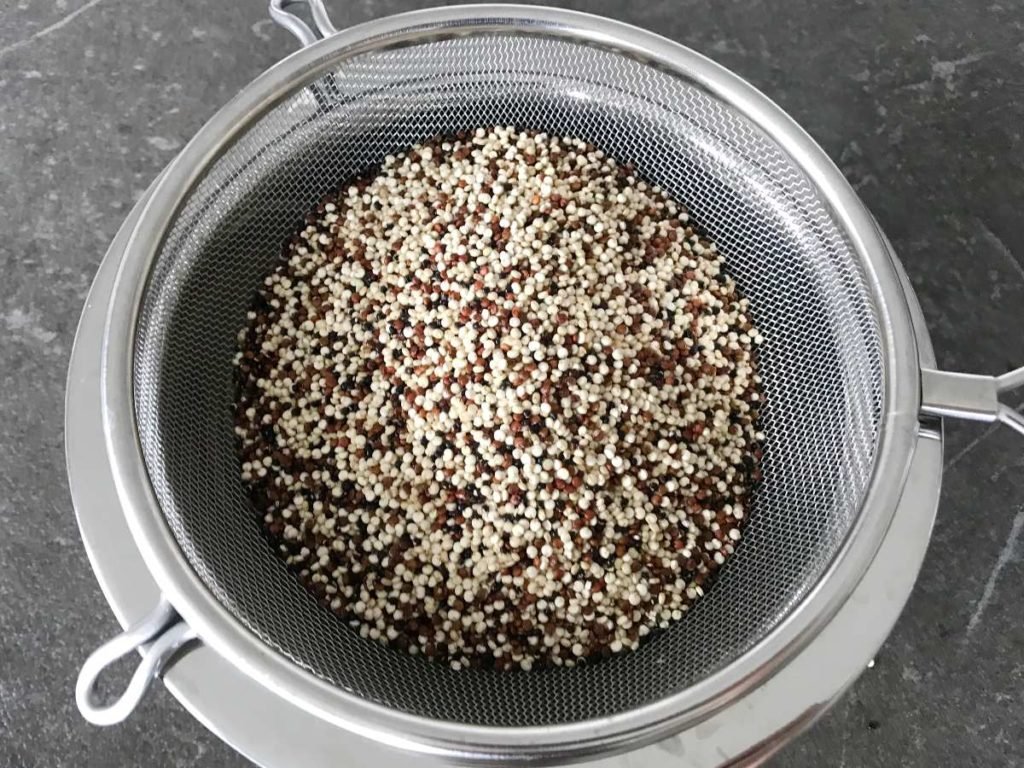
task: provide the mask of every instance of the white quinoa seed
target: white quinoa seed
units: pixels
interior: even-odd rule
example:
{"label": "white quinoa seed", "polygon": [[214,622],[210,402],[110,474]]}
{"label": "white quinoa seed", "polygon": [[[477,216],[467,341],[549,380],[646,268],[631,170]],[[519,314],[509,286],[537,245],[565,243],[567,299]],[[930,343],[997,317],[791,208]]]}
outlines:
{"label": "white quinoa seed", "polygon": [[351,182],[318,206],[286,248],[286,258],[267,279],[239,337],[237,422],[243,480],[280,554],[321,601],[366,637],[448,662],[455,669],[481,665],[528,670],[544,663],[571,666],[589,657],[632,650],[651,630],[681,619],[737,545],[752,491],[760,477],[759,386],[755,349],[762,340],[717,248],[696,229],[683,207],[586,142],[498,127],[440,140],[388,157],[376,175]]}

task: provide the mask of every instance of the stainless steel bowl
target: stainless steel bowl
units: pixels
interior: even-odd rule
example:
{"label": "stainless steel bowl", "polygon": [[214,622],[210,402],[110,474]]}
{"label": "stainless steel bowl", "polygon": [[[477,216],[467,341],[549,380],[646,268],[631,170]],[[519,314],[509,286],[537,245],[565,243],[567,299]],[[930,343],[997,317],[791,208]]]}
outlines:
{"label": "stainless steel bowl", "polygon": [[[564,761],[636,748],[681,731],[695,734],[719,712],[774,705],[756,695],[766,681],[782,674],[829,625],[867,575],[906,498],[907,484],[935,416],[1000,419],[1024,432],[1024,420],[997,400],[1000,391],[1024,384],[1024,368],[998,379],[936,372],[914,321],[915,301],[872,217],[827,157],[783,112],[748,84],[698,54],[647,32],[598,17],[535,7],[471,6],[406,14],[335,33],[319,3],[309,3],[325,40],[276,2],[271,13],[307,46],[256,80],[206,125],[157,182],[122,251],[109,295],[99,376],[107,460],[133,540],[164,597],[152,614],[94,654],[83,668],[77,693],[80,709],[94,723],[123,720],[175,649],[196,637],[257,683],[323,721],[392,746],[469,762]],[[489,122],[517,122],[594,139],[684,199],[725,250],[767,336],[762,362],[769,400],[765,481],[744,546],[693,615],[634,655],[573,670],[509,676],[453,672],[361,642],[309,599],[247,527],[252,513],[239,497],[234,455],[218,415],[225,402],[230,343],[254,282],[268,266],[290,220],[323,189],[390,150],[431,134]],[[127,694],[108,708],[95,702],[92,683],[105,664],[144,643],[152,643]],[[809,681],[803,695],[809,712],[836,693],[833,679],[823,688]],[[69,469],[84,460],[69,447]]]}

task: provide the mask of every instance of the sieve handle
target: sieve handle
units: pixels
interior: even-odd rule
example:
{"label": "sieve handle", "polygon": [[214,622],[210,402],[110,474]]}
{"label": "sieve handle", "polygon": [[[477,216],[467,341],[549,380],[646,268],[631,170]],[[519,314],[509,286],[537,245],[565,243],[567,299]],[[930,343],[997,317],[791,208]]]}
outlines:
{"label": "sieve handle", "polygon": [[[269,13],[273,21],[293,34],[304,47],[312,45],[320,39],[334,34],[338,31],[331,21],[322,0],[271,0],[269,6]],[[304,20],[290,11],[289,9],[296,6],[307,6],[317,29],[315,33]]]}
{"label": "sieve handle", "polygon": [[[179,648],[197,637],[195,631],[179,618],[170,603],[162,599],[153,611],[138,622],[94,651],[81,667],[76,686],[76,702],[81,714],[92,724],[106,726],[121,722],[134,710],[154,680],[161,675],[168,662]],[[124,692],[113,702],[104,705],[98,700],[96,685],[100,674],[114,662],[135,650],[142,652],[143,656]],[[143,645],[151,643],[148,649],[143,650]]]}
{"label": "sieve handle", "polygon": [[922,412],[936,416],[960,418],[988,422],[999,421],[1024,435],[1024,417],[1015,409],[1001,400],[999,396],[1024,387],[1024,366],[997,377],[922,369]]}

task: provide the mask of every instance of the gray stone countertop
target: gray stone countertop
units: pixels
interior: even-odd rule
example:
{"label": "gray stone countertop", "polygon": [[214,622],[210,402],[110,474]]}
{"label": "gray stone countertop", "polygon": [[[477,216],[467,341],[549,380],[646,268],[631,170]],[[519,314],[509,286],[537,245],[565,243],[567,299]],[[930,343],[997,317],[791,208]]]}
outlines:
{"label": "gray stone countertop", "polygon": [[[105,730],[86,725],[73,703],[73,680],[84,657],[116,629],[80,544],[66,481],[62,435],[64,378],[78,314],[100,257],[134,201],[200,125],[247,82],[293,49],[292,40],[268,21],[263,1],[7,0],[0,17],[0,430],[0,766],[242,766],[242,760],[183,711],[161,687],[126,724]],[[1024,363],[1024,8],[1019,0],[886,3],[882,0],[759,2],[579,0],[571,7],[624,19],[696,48],[749,79],[790,112],[842,167],[895,244],[920,298],[942,367],[995,374]],[[941,508],[923,571],[905,612],[871,668],[821,722],[774,760],[776,766],[1024,766],[1024,440],[1002,429],[956,424],[949,428]],[[329,3],[338,27],[417,7],[410,0],[363,0]]]}

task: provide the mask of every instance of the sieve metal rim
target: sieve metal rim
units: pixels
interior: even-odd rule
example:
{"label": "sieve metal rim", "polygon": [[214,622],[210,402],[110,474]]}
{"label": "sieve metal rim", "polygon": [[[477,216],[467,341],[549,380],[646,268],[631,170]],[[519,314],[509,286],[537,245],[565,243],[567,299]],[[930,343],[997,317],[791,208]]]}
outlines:
{"label": "sieve metal rim", "polygon": [[[261,76],[212,118],[170,167],[136,225],[117,276],[104,335],[102,377],[105,435],[118,491],[133,536],[166,596],[203,639],[247,674],[319,717],[394,746],[441,754],[514,753],[579,755],[648,741],[697,721],[766,679],[821,629],[860,579],[886,531],[904,483],[915,439],[920,402],[920,366],[906,298],[893,264],[869,213],[823,151],[780,109],[746,82],[696,53],[649,32],[598,17],[562,10],[513,6],[465,6],[460,8],[419,11],[361,25],[297,52]],[[529,728],[495,728],[440,722],[385,709],[334,688],[268,648],[237,621],[216,600],[187,563],[163,519],[148,478],[136,430],[132,376],[135,324],[152,264],[180,204],[206,168],[233,139],[274,104],[343,59],[378,47],[411,44],[430,36],[463,35],[483,32],[554,35],[607,47],[679,74],[737,109],[779,143],[816,186],[860,258],[876,303],[885,359],[883,423],[872,479],[857,521],[832,565],[809,595],[754,648],[727,667],[687,689],[651,705],[597,721]]]}

